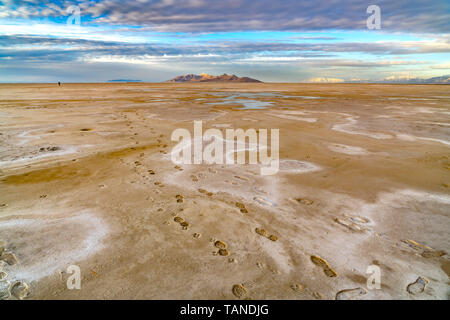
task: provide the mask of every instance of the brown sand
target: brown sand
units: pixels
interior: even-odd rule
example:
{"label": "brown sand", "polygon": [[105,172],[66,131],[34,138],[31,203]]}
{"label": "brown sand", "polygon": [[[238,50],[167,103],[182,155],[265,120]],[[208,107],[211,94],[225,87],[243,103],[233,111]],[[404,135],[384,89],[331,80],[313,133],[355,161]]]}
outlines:
{"label": "brown sand", "polygon": [[[6,241],[5,254],[15,254],[19,263],[2,265],[8,282],[23,281],[29,285],[27,299],[235,299],[332,299],[337,298],[368,299],[449,299],[449,290],[450,170],[450,98],[448,85],[333,85],[267,84],[143,84],[64,84],[0,85],[0,240]],[[171,133],[175,128],[186,128],[193,132],[193,120],[203,120],[203,128],[280,128],[281,171],[275,176],[262,176],[250,166],[176,165],[170,161]],[[268,109],[242,111],[239,103],[223,104],[223,95],[270,92],[274,94],[238,98],[272,102]],[[381,268],[381,290],[368,290],[366,268],[375,264]],[[79,265],[82,277],[80,290],[67,290],[68,265]],[[23,285],[14,287],[12,300],[23,294]],[[428,281],[425,285],[416,281],[420,277]],[[255,229],[268,230],[261,236]]]}

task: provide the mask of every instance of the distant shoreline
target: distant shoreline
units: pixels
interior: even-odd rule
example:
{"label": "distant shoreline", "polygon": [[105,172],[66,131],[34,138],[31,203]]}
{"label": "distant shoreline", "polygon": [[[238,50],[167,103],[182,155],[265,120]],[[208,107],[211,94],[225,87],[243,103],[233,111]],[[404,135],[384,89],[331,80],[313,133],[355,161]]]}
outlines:
{"label": "distant shoreline", "polygon": [[[186,85],[207,84],[205,83],[214,84],[221,84],[256,85],[279,84],[287,84],[294,85],[292,84],[313,85],[450,85],[450,83],[418,83],[396,82],[340,82],[336,83],[318,82],[263,82],[259,83],[253,82],[220,82],[222,81],[215,82],[211,81],[205,82],[167,82],[163,81],[159,82],[143,81],[132,81],[128,82],[122,81],[107,81],[105,82],[61,82],[61,85],[68,84],[154,84],[177,85]],[[0,85],[25,84],[53,84],[58,85],[58,82],[0,82]]]}

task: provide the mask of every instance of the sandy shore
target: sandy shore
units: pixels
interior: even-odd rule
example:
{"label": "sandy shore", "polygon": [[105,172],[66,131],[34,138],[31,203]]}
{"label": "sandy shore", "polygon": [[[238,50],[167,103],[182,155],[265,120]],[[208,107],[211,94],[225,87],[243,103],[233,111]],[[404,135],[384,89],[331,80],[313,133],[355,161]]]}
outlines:
{"label": "sandy shore", "polygon": [[[333,299],[449,299],[450,203],[450,96],[446,85],[276,84],[141,84],[62,84],[0,85],[0,241],[5,241],[0,263],[0,297],[11,299],[21,298],[14,283],[28,283],[26,299]],[[254,165],[175,165],[170,159],[171,150],[177,144],[169,139],[174,128],[192,129],[194,120],[202,120],[204,128],[280,129],[280,170],[276,175],[262,176]],[[69,265],[79,265],[81,272],[81,290],[68,290],[66,284]],[[381,289],[367,289],[368,266],[378,266],[381,272]],[[14,254],[18,262],[7,261],[6,254]]]}

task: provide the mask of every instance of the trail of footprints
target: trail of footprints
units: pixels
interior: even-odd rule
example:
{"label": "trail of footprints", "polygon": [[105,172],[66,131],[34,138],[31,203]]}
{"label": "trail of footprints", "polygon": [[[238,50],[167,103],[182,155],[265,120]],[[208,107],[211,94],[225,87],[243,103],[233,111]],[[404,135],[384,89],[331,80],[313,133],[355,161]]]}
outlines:
{"label": "trail of footprints", "polygon": [[[7,274],[2,271],[3,264],[11,262],[15,256],[8,252],[2,252],[2,256],[0,256],[0,299],[7,298],[12,295],[19,299],[25,298],[28,294],[29,289],[27,284],[23,282],[17,282],[12,285],[6,280]],[[334,222],[352,232],[361,233],[373,231],[367,225],[370,221],[366,218],[358,216],[346,215],[339,217],[335,217]],[[413,240],[402,240],[402,243],[416,251],[426,258],[441,257],[447,253],[443,251],[437,250]],[[335,300],[346,300],[357,299],[368,293],[364,288],[358,287],[356,288],[345,289],[336,293]],[[329,264],[326,260],[313,254],[310,258],[313,264],[321,268],[326,276],[332,278],[338,277],[337,273]],[[417,280],[407,285],[406,291],[414,296],[424,292],[425,288],[430,281],[425,278],[420,276]],[[230,252],[226,243],[221,240],[214,239],[211,239],[216,250],[212,254],[220,256],[229,256]],[[307,292],[316,299],[323,299],[324,297],[321,293],[311,290],[298,283],[293,283],[290,288],[297,293]],[[243,284],[236,284],[232,286],[232,294],[237,298],[242,299],[247,297],[247,290]],[[277,241],[278,237],[270,233],[263,228],[255,228],[255,233],[272,241]],[[312,206],[315,202],[309,198],[299,197],[290,200],[297,204],[305,206]],[[190,223],[178,215],[172,219],[177,223],[185,230],[190,229]],[[235,206],[244,214],[248,213],[249,211],[245,204],[241,202],[235,202]],[[254,200],[259,203],[264,205],[273,206],[274,204],[261,197],[255,197]],[[209,197],[213,196],[213,193],[201,188],[197,188],[198,192]],[[178,194],[175,197],[177,203],[184,203],[184,195]],[[198,182],[200,176],[192,174],[191,178],[193,182]],[[137,168],[143,165],[138,159],[132,165]],[[193,238],[198,239],[202,236],[199,232],[192,233]],[[148,169],[147,172],[151,177],[157,173],[152,169]],[[155,181],[154,185],[161,188],[165,186],[159,181]],[[236,180],[247,181],[245,177],[235,176]],[[179,171],[183,171],[182,167],[177,165],[173,168]],[[235,263],[238,261],[234,258],[229,258],[229,263]],[[145,155],[141,152],[140,159]],[[156,140],[161,144],[161,139]],[[217,173],[216,169],[213,173]]]}
{"label": "trail of footprints", "polygon": [[[338,273],[333,269],[325,259],[315,255],[311,255],[310,258],[312,263],[323,270],[324,274],[328,277],[333,278],[337,277]],[[345,289],[338,292],[335,297],[336,300],[342,300],[357,299],[368,292],[364,289],[359,287],[357,288]],[[211,238],[210,241],[216,250],[212,254],[225,257],[230,255],[230,252],[227,243],[222,240]],[[298,283],[295,283],[290,286],[292,290],[299,293],[307,292],[316,299],[324,299],[325,297],[320,293],[309,289]],[[247,298],[247,290],[243,283],[232,285],[231,291],[234,296],[239,299]],[[254,231],[258,235],[266,238],[274,242],[278,240],[278,236],[270,233],[265,229],[261,227],[257,227]],[[177,215],[172,219],[181,226],[183,230],[189,230],[190,224],[182,217]],[[408,291],[418,292],[422,283],[422,279],[416,283],[410,285]],[[241,213],[248,213],[248,210],[245,204],[240,202],[234,203]],[[314,202],[308,199],[299,198],[294,201],[306,205],[310,205]],[[354,223],[362,223],[367,222],[366,219],[350,217],[349,219]],[[184,196],[179,194],[175,196],[177,203],[184,203]],[[212,196],[213,194],[204,189],[198,188],[199,192],[208,196]],[[197,239],[202,235],[196,231],[192,236]],[[233,258],[229,258],[229,263],[235,263],[238,261]],[[257,263],[258,267],[262,268],[263,264]],[[348,220],[341,219],[339,222]],[[357,230],[361,230],[354,227]]]}
{"label": "trail of footprints", "polygon": [[[12,295],[18,299],[22,299],[28,296],[29,288],[26,283],[18,281],[11,285],[7,279],[7,274],[3,269],[6,264],[13,265],[17,263],[17,259],[13,253],[6,251],[4,244],[0,242],[0,299],[7,299]],[[334,218],[334,222],[352,232],[361,233],[373,231],[367,225],[369,221],[367,218],[357,216],[346,215]],[[437,250],[413,240],[402,240],[401,242],[416,251],[422,256],[427,258],[441,257],[447,253],[443,251]],[[336,293],[335,300],[343,300],[356,299],[368,293],[364,288],[358,287],[357,288],[345,289]],[[325,259],[315,255],[311,255],[311,260],[314,265],[321,268],[327,277],[334,278],[338,276],[337,272],[333,269]],[[429,282],[425,277],[418,276],[417,280],[407,285],[406,290],[409,294],[416,295],[422,293]],[[212,254],[220,256],[229,256],[230,252],[225,241],[211,239],[216,250]],[[298,283],[293,283],[290,288],[296,292],[308,292],[317,299],[322,299],[323,295],[318,292],[312,291]],[[243,284],[234,284],[231,290],[234,296],[240,299],[245,298],[247,294],[247,290]],[[272,241],[277,241],[278,237],[270,233],[263,228],[255,228],[255,233]],[[312,206],[315,202],[310,199],[302,197],[290,199],[293,203],[305,206]],[[178,223],[184,231],[190,229],[190,223],[178,215],[173,218],[174,222]],[[169,146],[161,141],[164,136],[161,134],[156,140],[160,153],[167,153],[166,148]],[[262,205],[269,206],[274,206],[274,203],[262,197],[254,197],[253,200]],[[247,214],[249,211],[245,204],[241,202],[236,202],[235,205],[241,213]],[[144,165],[139,159],[130,164],[136,170]],[[198,192],[209,197],[213,196],[213,193],[198,187]],[[191,174],[190,177],[193,182],[198,182],[203,174]],[[246,177],[235,175],[235,179],[244,183],[250,181]],[[184,195],[178,194],[175,197],[177,203],[184,203]],[[145,172],[150,176],[157,175],[153,169],[149,169]],[[164,185],[159,181],[154,181],[153,184],[161,189]],[[200,233],[196,232],[191,235],[197,240],[201,237]],[[181,166],[177,165],[173,168],[179,171],[184,171]],[[130,132],[133,128],[130,120],[127,124]],[[233,258],[229,258],[229,262],[238,262]],[[131,138],[133,139],[139,135],[135,132]],[[142,178],[147,178],[146,173],[141,173]],[[210,169],[210,173],[217,173],[217,170]],[[141,153],[138,158],[143,158],[145,154]],[[151,127],[151,133],[156,133]],[[265,190],[255,190],[261,193]]]}
{"label": "trail of footprints", "polygon": [[[18,263],[17,257],[11,252],[6,249],[6,243],[0,240],[0,300],[4,299],[8,299],[12,296],[18,299],[25,299],[29,294],[29,287],[27,283],[21,281],[17,281],[12,284],[8,281],[8,274],[5,270],[6,266],[11,267]],[[371,231],[367,226],[369,220],[363,217],[347,215],[333,219],[337,224],[353,232],[367,232]],[[437,250],[413,240],[403,240],[400,242],[412,249],[425,258],[434,258],[446,255],[445,251]],[[338,277],[338,273],[333,269],[325,259],[315,255],[311,255],[310,258],[312,263],[323,270],[324,274],[328,277],[333,278]],[[359,287],[357,288],[345,289],[336,293],[335,299],[340,300],[357,299],[368,292],[363,288]],[[424,277],[419,276],[416,280],[406,286],[406,291],[412,295],[416,295],[424,292],[430,281]],[[221,256],[229,256],[230,253],[226,242],[212,238],[211,241],[216,250],[213,254]],[[234,284],[231,289],[232,294],[239,299],[246,298],[248,291],[242,282],[241,284]],[[305,291],[309,292],[312,296],[318,299],[322,299],[323,295],[318,292],[311,291],[300,283],[295,283],[290,286],[293,291],[300,293]],[[272,241],[277,241],[278,237],[270,233],[263,228],[255,228],[255,233]],[[181,216],[177,215],[173,219],[174,222],[178,223],[183,230],[188,230],[191,224]],[[168,145],[164,143],[162,139],[165,135],[161,134],[156,140],[160,153],[167,154]],[[290,200],[297,204],[305,206],[312,206],[314,201],[307,198],[299,197]],[[272,206],[275,205],[263,197],[256,197],[252,200],[264,205]],[[249,212],[245,204],[237,201],[235,205],[241,212],[245,214]],[[139,159],[129,164],[136,170],[144,165]],[[121,116],[128,121],[126,122],[130,135],[134,128],[131,122],[126,115]],[[199,187],[198,192],[209,197],[213,196],[213,193]],[[184,203],[184,195],[175,195],[176,203]],[[244,183],[250,180],[245,177],[235,175],[234,178]],[[190,177],[193,182],[198,182],[201,176],[192,174]],[[152,169],[147,170],[148,177],[156,175],[156,172]],[[139,135],[135,131],[129,138],[134,141]],[[154,185],[161,188],[165,186],[159,181],[154,181]],[[200,233],[196,232],[191,235],[197,240],[201,237]],[[182,167],[175,165],[174,170],[183,171]],[[229,258],[229,262],[238,262],[233,258]],[[150,133],[155,134],[155,130],[150,127]],[[145,153],[141,153],[138,158],[143,158]],[[145,174],[141,173],[142,178],[148,178]],[[217,170],[210,169],[210,172],[217,173]],[[267,194],[264,190],[256,190],[259,192]],[[89,131],[92,129],[81,129],[81,131]],[[236,182],[225,181],[234,184],[239,184]],[[134,142],[139,145],[139,140]],[[1,204],[0,208],[7,205]]]}

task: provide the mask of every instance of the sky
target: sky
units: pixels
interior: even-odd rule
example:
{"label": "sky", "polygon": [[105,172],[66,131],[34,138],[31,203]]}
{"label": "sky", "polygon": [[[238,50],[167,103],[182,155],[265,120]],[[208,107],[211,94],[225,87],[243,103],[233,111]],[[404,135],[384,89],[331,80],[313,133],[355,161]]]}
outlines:
{"label": "sky", "polygon": [[342,0],[316,1],[288,0],[87,0],[78,1],[0,0],[0,82],[102,82],[114,79],[129,79],[156,82],[168,80],[178,75],[206,73],[216,75],[225,73],[251,77],[267,82],[318,82],[377,81],[436,77],[450,74],[450,1],[446,0]]}

